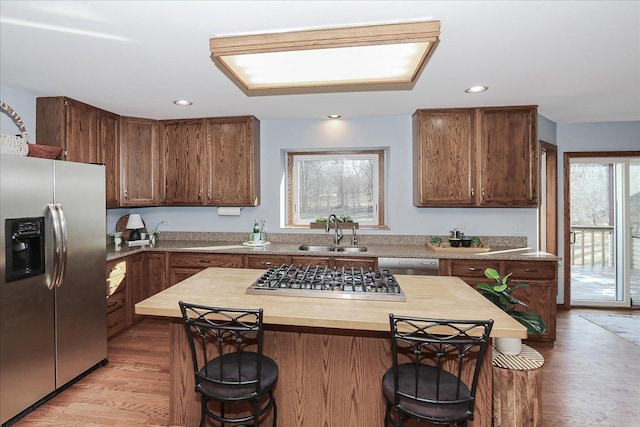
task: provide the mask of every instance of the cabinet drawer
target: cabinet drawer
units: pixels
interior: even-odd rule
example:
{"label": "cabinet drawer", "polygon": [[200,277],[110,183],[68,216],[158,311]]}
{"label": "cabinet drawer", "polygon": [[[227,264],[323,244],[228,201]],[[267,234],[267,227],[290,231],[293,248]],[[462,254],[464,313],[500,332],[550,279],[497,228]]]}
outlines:
{"label": "cabinet drawer", "polygon": [[512,273],[511,280],[522,280],[526,279],[537,280],[556,280],[556,262],[538,262],[516,261],[507,261],[505,264],[505,274]]}
{"label": "cabinet drawer", "polygon": [[106,265],[106,278],[109,279],[112,277],[121,276],[126,274],[126,260],[122,259],[120,260],[108,261]]}
{"label": "cabinet drawer", "polygon": [[110,313],[126,305],[126,292],[119,291],[110,296],[106,299],[107,309],[107,313]]}
{"label": "cabinet drawer", "polygon": [[288,263],[287,256],[283,255],[274,255],[270,256],[260,255],[248,255],[246,268],[253,269],[267,269],[274,266],[277,267]]}
{"label": "cabinet drawer", "polygon": [[203,268],[212,267],[243,268],[243,255],[239,254],[210,254],[205,253],[201,254],[191,253],[175,253],[170,255],[170,265],[178,267],[199,267]]}
{"label": "cabinet drawer", "polygon": [[126,318],[126,311],[124,307],[122,307],[112,312],[107,315],[107,329],[109,338],[113,336],[126,329],[127,325]]}
{"label": "cabinet drawer", "polygon": [[451,276],[470,277],[478,277],[485,278],[484,272],[486,268],[492,268],[498,271],[500,270],[499,266],[499,262],[495,261],[477,260],[451,260]]}

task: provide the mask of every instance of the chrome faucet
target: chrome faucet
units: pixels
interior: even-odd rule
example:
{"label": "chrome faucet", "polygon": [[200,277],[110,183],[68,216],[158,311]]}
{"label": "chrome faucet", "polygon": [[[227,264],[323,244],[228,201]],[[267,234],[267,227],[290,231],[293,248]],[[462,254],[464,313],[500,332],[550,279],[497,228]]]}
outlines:
{"label": "chrome faucet", "polygon": [[335,214],[331,214],[327,219],[326,227],[325,228],[325,232],[329,232],[331,224],[331,219],[333,218],[334,219],[335,229],[335,240],[334,242],[337,246],[343,237],[343,233],[338,223],[339,222],[338,218]]}
{"label": "chrome faucet", "polygon": [[356,233],[356,225],[352,226],[352,245],[355,246],[358,244],[358,239]]}

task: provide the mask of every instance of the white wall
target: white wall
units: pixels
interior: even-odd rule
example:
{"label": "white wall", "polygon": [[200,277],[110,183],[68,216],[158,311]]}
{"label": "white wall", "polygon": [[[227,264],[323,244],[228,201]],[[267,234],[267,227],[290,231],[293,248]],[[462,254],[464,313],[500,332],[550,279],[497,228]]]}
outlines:
{"label": "white wall", "polygon": [[[31,142],[35,142],[36,124],[36,114],[35,95],[24,91],[16,90],[2,86],[0,86],[0,99],[9,105],[20,116],[24,123]],[[5,134],[15,135],[20,133],[19,129],[8,114],[4,110],[0,110],[4,114],[0,114],[0,133]]]}
{"label": "white wall", "polygon": [[[564,152],[616,151],[640,151],[640,122],[631,122],[557,124],[558,158],[558,217],[559,221],[558,230],[558,247],[560,257],[564,255],[564,186],[563,182],[564,172]],[[564,303],[564,267],[569,264],[570,260],[563,260],[559,265],[559,278],[558,303]]]}

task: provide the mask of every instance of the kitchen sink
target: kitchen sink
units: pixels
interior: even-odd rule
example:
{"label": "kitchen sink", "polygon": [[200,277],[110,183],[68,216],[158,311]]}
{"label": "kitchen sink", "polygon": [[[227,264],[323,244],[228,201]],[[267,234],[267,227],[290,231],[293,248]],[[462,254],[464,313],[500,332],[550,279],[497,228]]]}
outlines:
{"label": "kitchen sink", "polygon": [[367,251],[367,248],[363,246],[342,246],[320,245],[301,245],[298,249],[303,251],[318,252],[363,252]]}

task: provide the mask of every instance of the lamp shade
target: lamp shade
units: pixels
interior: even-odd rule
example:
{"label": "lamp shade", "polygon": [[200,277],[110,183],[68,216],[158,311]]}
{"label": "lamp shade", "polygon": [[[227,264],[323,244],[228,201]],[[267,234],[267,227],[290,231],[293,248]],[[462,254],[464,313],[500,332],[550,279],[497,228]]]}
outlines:
{"label": "lamp shade", "polygon": [[127,222],[126,227],[128,229],[142,229],[145,227],[141,217],[139,214],[130,214]]}

